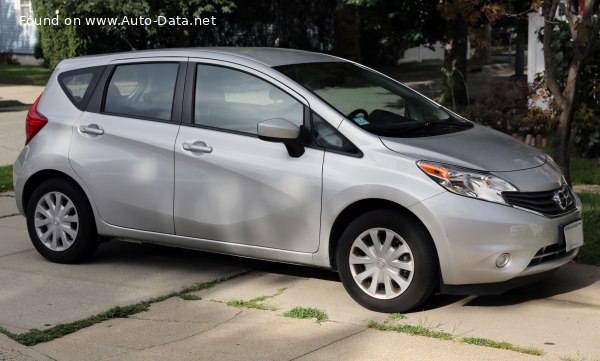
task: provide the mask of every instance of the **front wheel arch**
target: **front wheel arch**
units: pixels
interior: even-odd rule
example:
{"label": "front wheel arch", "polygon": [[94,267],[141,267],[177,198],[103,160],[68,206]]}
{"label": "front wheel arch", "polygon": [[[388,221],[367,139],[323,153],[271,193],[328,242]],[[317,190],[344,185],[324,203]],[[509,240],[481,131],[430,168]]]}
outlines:
{"label": "front wheel arch", "polygon": [[[402,214],[404,218],[415,224],[420,225],[431,237],[431,234],[425,225],[416,215],[406,208],[394,202],[383,199],[374,198],[357,201],[347,206],[336,218],[331,229],[329,240],[329,256],[330,266],[332,270],[337,271],[338,268],[336,255],[339,242],[341,236],[350,223],[363,214],[375,210],[383,210],[396,211]],[[434,241],[433,245],[437,257],[436,261],[439,263],[439,257],[437,249]]]}

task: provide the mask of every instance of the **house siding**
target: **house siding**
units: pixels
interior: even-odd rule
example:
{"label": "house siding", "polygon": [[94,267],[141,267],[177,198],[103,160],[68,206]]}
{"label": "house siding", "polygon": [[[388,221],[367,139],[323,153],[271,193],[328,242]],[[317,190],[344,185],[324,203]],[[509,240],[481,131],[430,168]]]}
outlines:
{"label": "house siding", "polygon": [[34,53],[34,48],[37,42],[37,30],[35,25],[27,26],[21,26],[18,22],[20,14],[20,0],[0,0],[0,52],[11,51],[16,54],[25,54],[30,55]]}

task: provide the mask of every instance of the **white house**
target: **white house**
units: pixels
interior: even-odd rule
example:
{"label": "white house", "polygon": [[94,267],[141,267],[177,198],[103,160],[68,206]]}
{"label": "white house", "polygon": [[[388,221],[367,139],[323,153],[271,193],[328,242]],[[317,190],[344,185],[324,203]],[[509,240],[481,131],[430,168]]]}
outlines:
{"label": "white house", "polygon": [[37,35],[37,31],[35,25],[21,25],[19,21],[21,16],[29,17],[32,16],[32,11],[31,0],[0,0],[0,52],[4,52],[11,51],[21,59],[20,55],[31,56],[34,52],[34,48],[38,40]]}

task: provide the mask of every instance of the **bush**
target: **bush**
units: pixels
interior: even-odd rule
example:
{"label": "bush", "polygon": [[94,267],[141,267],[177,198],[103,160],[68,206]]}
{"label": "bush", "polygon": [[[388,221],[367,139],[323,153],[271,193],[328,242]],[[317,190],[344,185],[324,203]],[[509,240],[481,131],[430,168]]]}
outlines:
{"label": "bush", "polygon": [[14,56],[13,52],[10,48],[9,50],[2,52],[0,52],[0,64],[13,65],[19,65],[19,63],[18,59]]}
{"label": "bush", "polygon": [[476,122],[510,134],[519,130],[523,125],[524,115],[528,112],[527,103],[528,87],[526,83],[520,81],[506,80],[494,80],[489,82],[489,86],[484,91],[479,100],[468,107],[465,112],[466,117]]}

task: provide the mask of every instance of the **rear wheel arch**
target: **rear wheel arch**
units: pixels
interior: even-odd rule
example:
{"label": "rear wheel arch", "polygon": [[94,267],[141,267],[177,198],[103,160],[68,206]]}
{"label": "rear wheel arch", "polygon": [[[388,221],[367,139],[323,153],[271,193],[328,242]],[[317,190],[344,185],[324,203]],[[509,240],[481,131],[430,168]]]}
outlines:
{"label": "rear wheel arch", "polygon": [[53,178],[57,178],[69,183],[75,187],[81,192],[85,195],[85,199],[88,205],[93,212],[94,208],[91,203],[89,197],[87,193],[75,179],[67,174],[56,170],[47,169],[39,171],[29,177],[23,188],[22,199],[23,208],[26,210],[31,197],[36,188],[41,184]]}

